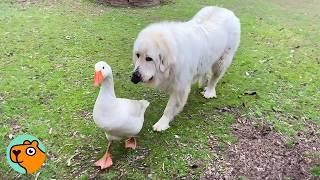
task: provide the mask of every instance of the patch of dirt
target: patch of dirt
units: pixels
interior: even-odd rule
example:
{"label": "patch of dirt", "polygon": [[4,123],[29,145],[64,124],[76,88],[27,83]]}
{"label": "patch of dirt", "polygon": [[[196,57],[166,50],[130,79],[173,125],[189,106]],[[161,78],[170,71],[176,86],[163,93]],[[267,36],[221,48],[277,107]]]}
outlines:
{"label": "patch of dirt", "polygon": [[10,130],[6,135],[7,138],[9,138],[9,140],[13,139],[15,136],[16,135],[22,132],[23,132],[23,128],[19,125],[18,124],[19,117],[13,117],[15,118],[11,119],[10,124],[11,128],[11,132]]}
{"label": "patch of dirt", "polygon": [[78,120],[83,120],[81,119],[92,121],[93,123],[92,110],[90,111],[85,109],[81,109],[79,110],[75,113],[73,113],[73,119]]}
{"label": "patch of dirt", "polygon": [[160,4],[166,2],[163,0],[131,0],[97,0],[97,2],[101,3],[105,3],[109,4],[113,6],[118,6],[125,7],[129,6],[138,7],[144,7],[160,5]]}
{"label": "patch of dirt", "polygon": [[60,0],[52,0],[48,1],[34,0],[16,0],[16,3],[24,7],[32,6],[45,7],[47,9],[52,7],[60,3]]}
{"label": "patch of dirt", "polygon": [[[105,153],[105,147],[98,147],[92,144],[88,144],[78,148],[73,154],[67,157],[63,157],[61,161],[65,163],[61,165],[69,168],[68,176],[63,177],[63,179],[67,179],[71,176],[74,178],[79,179],[82,175],[86,176],[90,179],[102,179],[104,174],[108,173],[110,169],[106,169],[102,170],[94,165],[94,162],[101,158],[101,153]],[[123,163],[120,162],[126,162],[125,164],[138,170],[144,173],[146,177],[151,174],[150,167],[146,164],[142,162],[146,157],[150,155],[150,149],[138,147],[135,151],[139,152],[134,156],[129,156],[131,150],[125,150],[128,154],[123,156],[119,156],[115,155],[112,156],[114,164],[111,169],[116,170],[118,175],[118,179],[127,179],[129,175],[127,173]],[[119,142],[115,142],[119,145],[118,143],[123,143],[123,141]]]}
{"label": "patch of dirt", "polygon": [[220,154],[222,157],[211,164],[206,171],[202,179],[238,179],[242,177],[246,179],[300,179],[311,179],[313,178],[310,172],[311,168],[320,164],[320,158],[316,155],[320,150],[320,137],[314,129],[317,129],[316,125],[309,122],[307,133],[299,132],[296,137],[287,137],[279,133],[275,132],[271,126],[262,122],[261,120],[247,119],[243,117],[238,117],[236,122],[231,127],[231,132],[239,138],[239,142],[235,144],[230,145],[222,152],[218,145],[218,141],[213,137],[211,136],[209,141],[211,150],[215,153]]}
{"label": "patch of dirt", "polygon": [[71,170],[70,176],[71,174],[72,176],[73,177],[79,179],[82,175],[89,174],[89,178],[95,178],[100,172],[101,171],[97,168],[93,166],[95,159],[94,161],[94,156],[89,156],[84,152],[95,152],[91,155],[96,154],[98,154],[96,152],[100,152],[95,148],[96,147],[90,146],[88,147],[81,147],[81,149],[75,152],[75,154],[70,157],[70,162],[72,162],[70,166]]}
{"label": "patch of dirt", "polygon": [[17,1],[15,2],[24,7],[32,6],[36,6],[47,10],[58,6],[67,7],[69,8],[64,8],[67,13],[74,12],[78,12],[82,13],[85,12],[86,14],[95,15],[102,15],[108,12],[110,12],[110,10],[108,7],[102,6],[96,3],[84,3],[80,1],[73,1],[53,0],[43,1],[39,0],[15,0]]}
{"label": "patch of dirt", "polygon": [[16,2],[22,5],[26,5],[39,3],[39,0],[17,0]]}

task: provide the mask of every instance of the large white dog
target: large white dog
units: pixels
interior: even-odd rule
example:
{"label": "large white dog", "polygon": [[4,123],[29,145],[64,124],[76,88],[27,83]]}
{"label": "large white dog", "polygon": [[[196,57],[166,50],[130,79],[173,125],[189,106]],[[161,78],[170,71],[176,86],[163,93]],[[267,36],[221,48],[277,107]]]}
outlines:
{"label": "large white dog", "polygon": [[150,25],[140,32],[134,44],[133,53],[133,59],[135,66],[131,81],[135,83],[143,82],[153,87],[161,89],[169,93],[170,97],[163,115],[160,119],[152,128],[156,131],[161,131],[169,128],[169,123],[183,108],[187,100],[192,84],[198,81],[201,86],[205,86],[203,94],[205,98],[209,98],[216,97],[216,85],[224,73],[231,63],[240,42],[240,24],[239,20],[232,11],[218,7],[205,7],[198,12],[192,19],[186,22],[163,22]]}

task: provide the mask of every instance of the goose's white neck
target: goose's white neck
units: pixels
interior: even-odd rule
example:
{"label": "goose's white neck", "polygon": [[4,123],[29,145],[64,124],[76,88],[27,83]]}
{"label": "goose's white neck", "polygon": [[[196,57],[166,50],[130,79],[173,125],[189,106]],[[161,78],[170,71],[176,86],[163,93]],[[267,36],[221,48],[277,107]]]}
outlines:
{"label": "goose's white neck", "polygon": [[114,88],[113,77],[111,76],[109,76],[105,78],[102,83],[101,86],[99,93],[99,97],[102,98],[112,99],[116,99],[115,92],[114,93]]}

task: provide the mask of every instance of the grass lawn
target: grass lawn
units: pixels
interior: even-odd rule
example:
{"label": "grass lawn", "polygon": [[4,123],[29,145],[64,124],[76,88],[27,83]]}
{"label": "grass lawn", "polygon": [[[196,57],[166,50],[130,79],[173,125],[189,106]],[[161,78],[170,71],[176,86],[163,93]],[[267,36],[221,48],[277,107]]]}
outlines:
{"label": "grass lawn", "polygon": [[[145,9],[137,8],[116,8],[97,4],[92,0],[39,1],[35,0],[23,2],[12,0],[1,0],[0,5],[0,143],[0,173],[4,179],[19,177],[25,179],[34,178],[35,175],[19,175],[9,167],[4,156],[10,137],[25,133],[34,135],[43,141],[47,149],[47,159],[45,167],[40,170],[39,179],[106,178],[121,178],[143,179],[148,177],[155,179],[163,178],[167,179],[187,177],[196,179],[202,176],[208,165],[216,160],[219,155],[212,153],[209,147],[209,136],[215,136],[222,148],[227,144],[237,143],[237,138],[230,133],[229,127],[235,120],[234,114],[217,110],[227,107],[237,109],[244,117],[261,119],[273,125],[276,131],[287,136],[294,136],[301,131],[307,131],[306,122],[312,122],[320,127],[320,40],[319,3],[311,0],[302,1],[294,0],[273,0],[269,1],[257,0],[174,0],[163,6]],[[165,93],[140,85],[135,85],[129,80],[133,68],[131,58],[132,46],[137,33],[149,23],[165,20],[188,20],[204,5],[219,5],[233,10],[241,20],[242,28],[241,45],[232,65],[217,87],[218,99],[206,100],[200,94],[200,90],[194,86],[183,112],[179,114],[171,124],[171,128],[164,132],[158,133],[152,131],[152,126],[161,116],[169,97]],[[135,150],[124,150],[122,141],[114,144],[112,152],[115,165],[110,170],[100,171],[93,166],[93,162],[103,156],[107,143],[104,132],[95,126],[91,114],[98,90],[93,87],[94,64],[101,60],[105,60],[113,67],[116,93],[118,97],[138,99],[146,99],[152,103],[146,113],[145,125],[138,140],[139,149]],[[320,174],[320,167],[315,167],[312,171],[313,175]],[[256,96],[244,95],[248,90],[257,92]]]}

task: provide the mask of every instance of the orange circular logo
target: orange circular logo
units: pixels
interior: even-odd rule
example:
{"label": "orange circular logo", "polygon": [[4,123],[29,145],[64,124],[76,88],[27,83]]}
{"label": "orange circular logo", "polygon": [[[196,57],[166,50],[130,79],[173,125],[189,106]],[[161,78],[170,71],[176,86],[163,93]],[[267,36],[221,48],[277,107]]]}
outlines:
{"label": "orange circular logo", "polygon": [[33,136],[29,135],[21,135],[12,140],[7,149],[7,160],[9,164],[13,169],[22,174],[26,173],[31,174],[35,172],[41,168],[46,159],[45,148],[41,141],[37,138]]}

